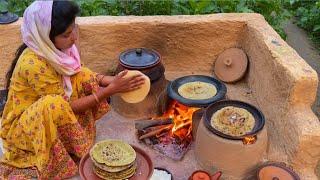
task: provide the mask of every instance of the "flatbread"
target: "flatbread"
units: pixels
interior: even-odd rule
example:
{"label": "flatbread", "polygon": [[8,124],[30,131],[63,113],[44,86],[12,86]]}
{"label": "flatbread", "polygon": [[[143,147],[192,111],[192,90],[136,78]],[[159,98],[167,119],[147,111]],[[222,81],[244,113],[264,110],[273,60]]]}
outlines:
{"label": "flatbread", "polygon": [[124,180],[122,179],[127,179],[134,175],[136,171],[137,167],[137,166],[136,162],[133,166],[128,169],[118,172],[111,173],[109,172],[104,171],[95,166],[93,166],[93,170],[96,175],[103,179],[111,180],[115,180],[119,179]]}
{"label": "flatbread", "polygon": [[216,87],[212,84],[204,82],[199,81],[195,81],[193,82],[189,82],[182,85],[178,88],[178,93],[183,97],[187,99],[199,100],[208,99],[213,97],[216,95],[217,91]]}
{"label": "flatbread", "polygon": [[102,141],[95,144],[90,151],[90,155],[96,162],[105,164],[105,165],[114,167],[125,166],[126,166],[134,162],[136,158],[136,153],[134,149],[128,144],[120,140],[104,140],[106,141]]}
{"label": "flatbread", "polygon": [[138,89],[124,93],[121,93],[120,96],[123,100],[129,103],[136,103],[140,102],[144,100],[148,94],[150,90],[150,81],[149,77],[145,75],[141,72],[136,70],[130,70],[124,77],[124,78],[128,78],[139,74],[142,74],[145,79],[145,83]]}
{"label": "flatbread", "polygon": [[246,134],[251,132],[255,125],[255,120],[253,116],[250,112],[243,108],[236,107],[230,106],[228,106],[221,109],[214,113],[211,119],[211,126],[223,133],[228,135],[235,136],[241,136],[246,135]]}
{"label": "flatbread", "polygon": [[92,158],[91,159],[96,167],[104,171],[110,172],[111,173],[123,171],[123,170],[128,169],[132,167],[134,165],[135,161],[132,163],[128,165],[124,166],[108,166],[103,163],[99,163]]}

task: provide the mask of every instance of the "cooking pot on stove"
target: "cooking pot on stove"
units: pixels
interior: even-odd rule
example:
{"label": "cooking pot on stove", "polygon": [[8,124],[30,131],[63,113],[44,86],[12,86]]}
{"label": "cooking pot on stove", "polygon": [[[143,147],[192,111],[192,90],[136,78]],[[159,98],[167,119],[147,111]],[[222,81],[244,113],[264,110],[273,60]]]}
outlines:
{"label": "cooking pot on stove", "polygon": [[134,70],[139,70],[150,78],[151,82],[153,82],[157,80],[164,75],[165,69],[162,63],[161,62],[161,58],[160,54],[156,51],[151,49],[140,47],[142,48],[137,48],[129,49],[121,53],[119,57],[119,63],[116,71],[117,73],[125,69]]}
{"label": "cooking pot on stove", "polygon": [[151,85],[150,90],[146,98],[142,101],[134,104],[125,102],[122,98],[117,95],[112,96],[111,103],[114,110],[124,117],[131,118],[135,119],[143,117],[154,117],[158,115],[158,108],[157,104],[158,96],[167,86],[168,81],[166,80],[164,75],[165,69],[161,62],[161,58],[160,54],[156,51],[151,49],[145,48],[132,48],[134,49],[129,49],[121,53],[119,57],[119,62],[116,71],[118,73],[126,69],[133,70],[137,70],[143,73],[148,76],[151,81]]}
{"label": "cooking pot on stove", "polygon": [[[173,99],[184,105],[192,107],[206,107],[211,104],[217,101],[224,99],[226,94],[227,90],[226,86],[223,83],[216,79],[212,77],[203,75],[188,75],[190,76],[186,76],[176,79],[170,83],[167,87],[168,96]],[[194,100],[196,99],[188,99],[181,96],[178,92],[179,87],[184,84],[187,83],[192,82],[196,82],[194,81],[198,81],[207,83],[212,84],[216,87],[217,91],[216,95],[208,99]]]}
{"label": "cooking pot on stove", "polygon": [[[235,177],[240,179],[246,176],[248,172],[262,160],[263,156],[266,151],[268,138],[266,128],[264,128],[265,120],[262,112],[252,105],[241,101],[233,100],[222,100],[214,103],[207,107],[204,113],[197,129],[195,144],[195,152],[196,158],[202,168],[209,172],[218,169],[225,173],[225,175]],[[227,106],[231,106],[245,109],[251,113],[256,121],[252,131],[242,136],[234,136],[226,134],[213,127],[211,124],[211,118],[215,112]]]}

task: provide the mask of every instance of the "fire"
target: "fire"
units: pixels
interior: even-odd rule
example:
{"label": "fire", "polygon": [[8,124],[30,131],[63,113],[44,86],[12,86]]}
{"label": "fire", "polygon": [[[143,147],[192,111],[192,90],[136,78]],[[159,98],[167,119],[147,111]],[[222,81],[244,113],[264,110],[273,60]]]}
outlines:
{"label": "fire", "polygon": [[242,140],[244,145],[248,145],[253,144],[256,142],[257,138],[256,136],[248,136],[246,137]]}
{"label": "fire", "polygon": [[173,126],[171,130],[171,134],[180,138],[181,139],[182,139],[189,136],[191,137],[192,127],[192,116],[195,111],[199,109],[200,108],[190,107],[186,106],[181,104],[176,101],[171,101],[167,111],[166,111],[162,117],[168,118],[172,118],[173,120]]}

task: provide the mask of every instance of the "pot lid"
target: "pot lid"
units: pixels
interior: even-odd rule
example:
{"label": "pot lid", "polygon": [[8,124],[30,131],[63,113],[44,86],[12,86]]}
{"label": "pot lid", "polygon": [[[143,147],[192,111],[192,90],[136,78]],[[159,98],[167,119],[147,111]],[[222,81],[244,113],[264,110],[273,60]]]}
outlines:
{"label": "pot lid", "polygon": [[7,24],[12,23],[18,20],[19,17],[15,14],[13,14],[7,11],[4,10],[0,12],[0,24]]}
{"label": "pot lid", "polygon": [[283,179],[288,180],[298,180],[300,179],[298,175],[292,170],[285,165],[287,164],[276,162],[269,162],[259,168],[257,174],[259,180],[279,180]]}
{"label": "pot lid", "polygon": [[247,68],[248,64],[248,60],[246,55],[243,50],[236,48],[231,48],[224,51],[224,52],[219,55],[215,62],[214,68],[214,72],[216,75],[221,81],[231,83],[239,80],[245,75]]}
{"label": "pot lid", "polygon": [[[265,124],[265,118],[262,112],[254,106],[248,103],[236,100],[223,100],[214,103],[207,107],[207,108],[204,114],[205,122],[204,120],[205,125],[209,131],[210,130],[213,133],[223,138],[229,139],[232,140],[242,140],[246,137],[250,136],[254,136],[260,132],[263,128]],[[233,107],[242,108],[246,110],[250,113],[251,113],[254,118],[255,122],[253,129],[248,133],[244,135],[240,136],[234,136],[227,134],[226,134],[215,128],[211,125],[211,119],[214,114],[215,113],[219,110],[225,107],[229,107],[229,106]]]}
{"label": "pot lid", "polygon": [[160,61],[160,54],[155,51],[150,49],[144,48],[133,48],[135,49],[130,49],[125,51],[120,54],[120,64],[128,68],[141,69],[151,67],[159,63]]}
{"label": "pot lid", "polygon": [[191,176],[190,180],[210,180],[211,178],[209,174],[209,173],[206,172],[201,170],[200,170],[193,172]]}

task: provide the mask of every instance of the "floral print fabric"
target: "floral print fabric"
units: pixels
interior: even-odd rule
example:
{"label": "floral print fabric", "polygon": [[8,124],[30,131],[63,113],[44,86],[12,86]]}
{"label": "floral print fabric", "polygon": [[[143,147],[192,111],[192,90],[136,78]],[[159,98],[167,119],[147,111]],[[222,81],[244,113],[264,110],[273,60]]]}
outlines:
{"label": "floral print fabric", "polygon": [[64,92],[62,78],[46,61],[27,48],[20,57],[14,71],[11,81],[7,102],[3,112],[0,133],[0,137],[2,138],[5,151],[0,160],[0,179],[4,178],[15,179],[24,179],[35,175],[42,179],[59,179],[74,176],[77,172],[77,165],[74,159],[79,159],[86,153],[94,142],[95,134],[95,121],[108,111],[110,107],[105,101],[95,107],[80,114],[74,114],[70,106],[69,102],[90,94],[99,90],[96,78],[96,74],[86,68],[82,68],[80,72],[75,75],[71,76],[71,80],[73,92],[69,99]]}

